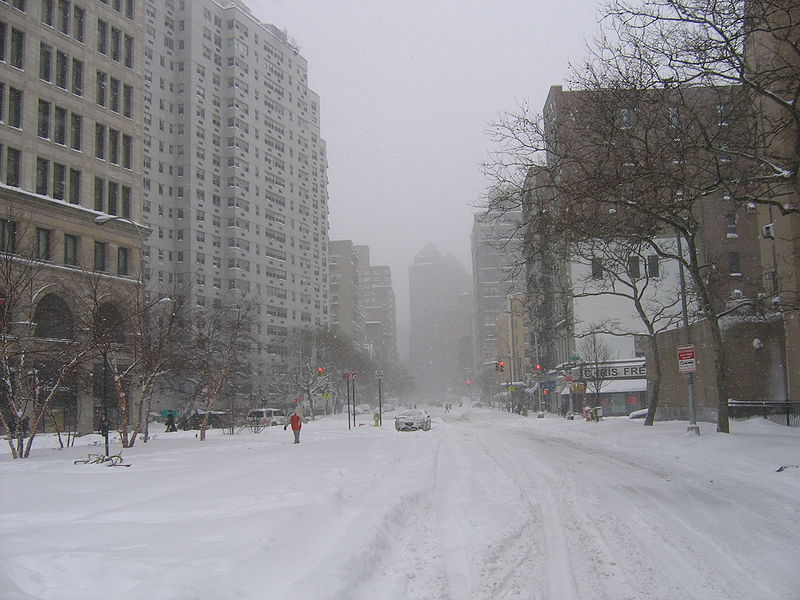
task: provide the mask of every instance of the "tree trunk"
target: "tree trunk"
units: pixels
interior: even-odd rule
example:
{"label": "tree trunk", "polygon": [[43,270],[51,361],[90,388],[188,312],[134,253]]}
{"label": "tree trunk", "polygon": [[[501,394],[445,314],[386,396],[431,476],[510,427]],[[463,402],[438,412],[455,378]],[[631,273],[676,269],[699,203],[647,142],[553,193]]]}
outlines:
{"label": "tree trunk", "polygon": [[652,387],[649,400],[648,411],[644,423],[645,426],[653,426],[657,409],[659,404],[662,375],[661,363],[656,335],[651,335],[651,342],[650,353],[648,357],[648,363],[650,357],[653,356],[652,367],[653,365]]}

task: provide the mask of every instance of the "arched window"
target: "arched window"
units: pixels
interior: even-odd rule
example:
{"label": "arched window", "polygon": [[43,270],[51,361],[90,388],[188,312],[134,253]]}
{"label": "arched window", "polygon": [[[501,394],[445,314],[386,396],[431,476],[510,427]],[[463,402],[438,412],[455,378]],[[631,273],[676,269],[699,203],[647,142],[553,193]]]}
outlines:
{"label": "arched window", "polygon": [[74,333],[73,317],[66,303],[55,294],[46,294],[38,304],[34,315],[35,329],[34,335],[38,337],[60,339],[73,339]]}

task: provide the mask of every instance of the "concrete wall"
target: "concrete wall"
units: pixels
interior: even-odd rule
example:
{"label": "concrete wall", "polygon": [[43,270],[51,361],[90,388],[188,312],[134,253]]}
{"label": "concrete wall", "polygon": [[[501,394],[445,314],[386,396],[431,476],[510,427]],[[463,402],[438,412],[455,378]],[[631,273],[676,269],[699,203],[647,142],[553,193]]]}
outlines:
{"label": "concrete wall", "polygon": [[[726,358],[730,399],[742,401],[786,401],[785,344],[782,323],[778,320],[760,320],[753,318],[734,318],[723,320],[723,347]],[[684,343],[683,330],[671,330],[659,335],[658,340],[662,366],[662,379],[660,405],[657,415],[657,419],[688,418],[688,376],[678,372],[677,346]],[[696,350],[697,370],[694,375],[694,386],[698,420],[715,421],[718,403],[715,386],[714,365],[709,327],[704,321],[690,327],[690,336]],[[652,369],[648,369],[648,388],[652,389]]]}

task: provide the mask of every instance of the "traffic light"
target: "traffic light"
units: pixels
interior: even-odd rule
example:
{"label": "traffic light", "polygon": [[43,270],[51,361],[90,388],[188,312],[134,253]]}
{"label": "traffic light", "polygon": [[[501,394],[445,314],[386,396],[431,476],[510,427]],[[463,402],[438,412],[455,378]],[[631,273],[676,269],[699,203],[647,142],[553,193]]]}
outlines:
{"label": "traffic light", "polygon": [[499,371],[504,371],[505,363],[501,361],[499,363],[498,361]]}
{"label": "traffic light", "polygon": [[542,391],[542,392],[544,395],[548,395],[549,393],[549,389],[545,388]]}
{"label": "traffic light", "polygon": [[467,381],[466,379],[466,384],[469,385],[471,385],[471,381],[469,378]]}
{"label": "traffic light", "polygon": [[542,366],[539,364],[535,365],[536,372],[541,372],[542,370]]}
{"label": "traffic light", "polygon": [[495,370],[498,371],[500,370],[500,363],[496,361],[495,364]]}
{"label": "traffic light", "polygon": [[318,367],[317,370],[318,375],[320,376],[324,376],[325,374],[325,368],[323,367]]}

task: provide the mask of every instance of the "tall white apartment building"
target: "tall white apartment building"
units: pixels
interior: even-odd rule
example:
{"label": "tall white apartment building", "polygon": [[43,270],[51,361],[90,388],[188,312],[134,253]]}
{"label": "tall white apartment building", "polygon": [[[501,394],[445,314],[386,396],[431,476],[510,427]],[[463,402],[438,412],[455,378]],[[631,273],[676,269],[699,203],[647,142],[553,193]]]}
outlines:
{"label": "tall white apartment building", "polygon": [[330,317],[327,284],[328,207],[326,146],[320,137],[319,98],[307,85],[307,62],[280,29],[259,21],[245,4],[236,0],[141,0],[145,2],[144,132],[143,221],[153,229],[147,244],[147,277],[149,284],[192,283],[193,302],[201,308],[234,301],[254,301],[257,319],[252,329],[260,341],[259,371],[285,352],[287,333],[291,328],[324,325]]}

